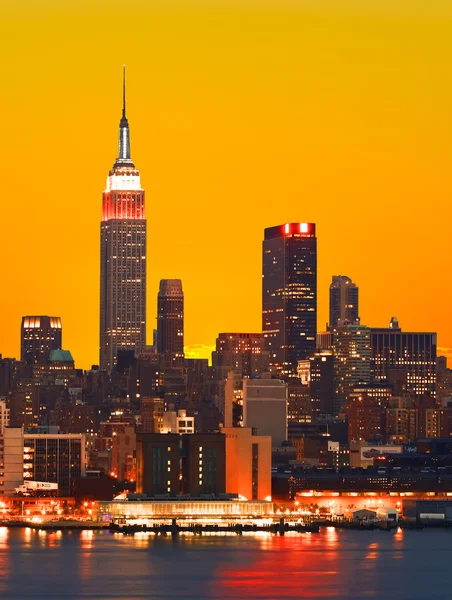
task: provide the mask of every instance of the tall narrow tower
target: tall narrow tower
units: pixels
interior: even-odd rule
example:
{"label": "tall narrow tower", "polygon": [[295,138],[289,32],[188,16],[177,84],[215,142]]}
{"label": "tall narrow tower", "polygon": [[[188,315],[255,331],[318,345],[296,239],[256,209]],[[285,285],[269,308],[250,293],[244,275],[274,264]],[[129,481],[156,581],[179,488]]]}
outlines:
{"label": "tall narrow tower", "polygon": [[296,377],[298,361],[309,359],[316,349],[317,303],[317,241],[314,223],[287,223],[282,225],[265,229],[263,245],[262,329],[267,348],[270,352],[270,365],[283,377]]}
{"label": "tall narrow tower", "polygon": [[130,154],[130,134],[128,121],[126,115],[126,88],[124,67],[122,116],[119,126],[119,150],[118,157],[108,175],[102,203],[101,242],[100,328],[100,368],[109,370],[115,365],[118,349],[126,349],[140,351],[146,344],[146,240],[145,195],[140,183],[140,173],[135,167]]}
{"label": "tall narrow tower", "polygon": [[157,335],[157,349],[159,353],[168,354],[173,354],[180,358],[184,358],[184,297],[182,287],[182,283],[180,279],[165,279],[160,281],[160,285],[158,294]]}

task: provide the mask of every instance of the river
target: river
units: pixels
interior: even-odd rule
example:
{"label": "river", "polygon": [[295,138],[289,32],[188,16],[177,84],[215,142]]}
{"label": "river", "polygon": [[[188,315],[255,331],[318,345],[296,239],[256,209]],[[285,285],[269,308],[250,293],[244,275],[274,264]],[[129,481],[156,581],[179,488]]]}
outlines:
{"label": "river", "polygon": [[19,599],[122,599],[126,600],[151,599],[221,600],[232,599],[277,600],[285,598],[363,600],[368,598],[382,600],[450,600],[452,596],[452,530],[434,530],[385,532],[324,529],[318,534],[290,534],[283,537],[267,534],[181,536],[176,539],[140,534],[124,536],[105,531],[59,532],[49,533],[28,529],[0,529],[0,600]]}

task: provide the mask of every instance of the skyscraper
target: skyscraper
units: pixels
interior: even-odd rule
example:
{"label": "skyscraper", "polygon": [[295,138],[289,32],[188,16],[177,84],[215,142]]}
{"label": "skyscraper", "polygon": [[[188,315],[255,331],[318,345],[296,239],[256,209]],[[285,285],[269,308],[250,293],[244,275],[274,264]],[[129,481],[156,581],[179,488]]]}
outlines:
{"label": "skyscraper", "polygon": [[180,279],[162,279],[160,285],[158,295],[157,332],[157,349],[158,353],[167,354],[173,354],[183,359],[184,353],[184,297],[182,287],[182,283]]}
{"label": "skyscraper", "polygon": [[338,321],[348,321],[352,323],[356,322],[359,318],[358,299],[358,287],[349,277],[340,275],[332,277],[332,282],[330,286],[330,317],[329,324],[333,329],[338,323]]}
{"label": "skyscraper", "polygon": [[110,370],[115,364],[118,349],[127,349],[139,352],[146,344],[146,240],[145,195],[140,182],[140,172],[135,167],[130,154],[130,134],[126,111],[125,69],[124,71],[122,116],[119,126],[119,155],[108,175],[102,205],[101,242],[100,329],[100,368]]}
{"label": "skyscraper", "polygon": [[407,391],[413,393],[417,396],[428,395],[434,397],[436,393],[436,365],[437,337],[435,332],[404,332],[399,326],[398,320],[392,317],[389,328],[372,328],[370,332],[371,352],[371,363],[372,375],[376,381],[391,380],[399,372],[406,384]]}
{"label": "skyscraper", "polygon": [[298,360],[307,360],[316,350],[317,300],[317,242],[314,223],[287,223],[282,225],[265,229],[263,249],[262,329],[270,355],[270,363],[281,376],[296,376]]}
{"label": "skyscraper", "polygon": [[22,318],[21,333],[21,360],[31,364],[46,361],[51,350],[57,350],[62,348],[62,326],[60,317],[38,316],[26,316]]}

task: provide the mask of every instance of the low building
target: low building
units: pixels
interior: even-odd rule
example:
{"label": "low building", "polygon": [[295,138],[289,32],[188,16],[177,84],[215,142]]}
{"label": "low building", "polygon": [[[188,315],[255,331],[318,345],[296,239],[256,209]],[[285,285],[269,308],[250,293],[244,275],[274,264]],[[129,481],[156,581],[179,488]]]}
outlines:
{"label": "low building", "polygon": [[251,500],[271,500],[271,479],[272,445],[270,436],[263,436],[253,435],[251,428],[230,427],[221,429],[226,439],[226,492],[234,493]]}
{"label": "low building", "polygon": [[215,523],[219,519],[234,521],[241,519],[247,520],[255,518],[271,518],[274,513],[274,506],[272,502],[266,501],[245,501],[231,495],[224,495],[224,497],[213,497],[208,499],[171,497],[164,499],[141,498],[136,495],[130,495],[124,499],[115,499],[110,502],[98,502],[98,519],[104,522],[116,521],[120,520],[128,524],[139,524],[144,525],[159,521],[163,521],[175,518],[180,519],[189,519],[193,522],[201,518],[204,524],[211,518]]}

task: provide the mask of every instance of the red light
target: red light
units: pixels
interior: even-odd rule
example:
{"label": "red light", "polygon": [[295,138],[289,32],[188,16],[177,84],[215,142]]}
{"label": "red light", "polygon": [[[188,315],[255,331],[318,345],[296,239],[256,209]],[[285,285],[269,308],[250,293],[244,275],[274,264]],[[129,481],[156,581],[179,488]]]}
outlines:
{"label": "red light", "polygon": [[308,233],[308,224],[306,223],[300,223],[299,226],[299,232],[302,233]]}
{"label": "red light", "polygon": [[285,235],[290,234],[290,224],[288,223],[286,223],[284,227]]}

